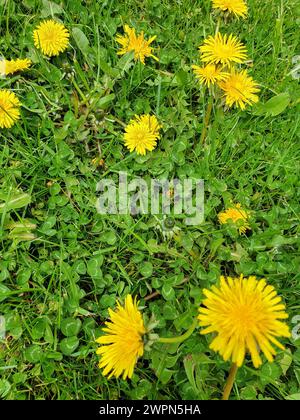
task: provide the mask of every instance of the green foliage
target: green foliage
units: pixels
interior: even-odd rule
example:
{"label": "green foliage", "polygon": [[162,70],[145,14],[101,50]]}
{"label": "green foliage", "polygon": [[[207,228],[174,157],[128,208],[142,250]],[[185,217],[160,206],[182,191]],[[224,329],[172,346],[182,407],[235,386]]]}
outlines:
{"label": "green foliage", "polygon": [[[1,87],[14,89],[23,103],[21,121],[10,130],[0,130],[0,313],[6,320],[6,340],[0,339],[0,399],[99,399],[103,398],[173,399],[219,399],[230,366],[209,349],[209,338],[196,332],[181,345],[157,344],[139,360],[132,381],[107,380],[98,368],[95,340],[117,299],[131,293],[138,296],[146,314],[154,314],[158,323],[155,332],[162,336],[182,335],[190,325],[203,298],[202,289],[216,283],[221,274],[254,274],[268,279],[284,298],[290,318],[300,313],[299,194],[299,83],[291,77],[292,59],[297,53],[299,26],[299,6],[297,0],[287,0],[279,9],[277,1],[249,0],[249,18],[228,20],[226,31],[239,34],[254,61],[251,73],[261,86],[260,104],[243,112],[215,106],[205,145],[199,144],[207,95],[191,73],[191,65],[198,60],[197,48],[205,36],[215,31],[217,19],[209,2],[155,0],[102,1],[14,0],[1,2],[0,27],[1,53],[9,58],[28,57],[34,62],[30,71],[0,81]],[[205,222],[197,226],[187,226],[183,218],[175,219],[180,233],[171,239],[164,239],[153,216],[98,215],[95,206],[97,182],[105,176],[117,180],[117,171],[127,171],[130,177],[201,178],[205,179]],[[286,350],[278,353],[274,364],[266,363],[256,371],[248,359],[239,371],[232,395],[233,399],[299,399],[300,381],[300,340],[285,340]],[[163,125],[161,138],[155,151],[141,158],[129,153],[122,143],[123,127],[136,113],[155,113]],[[52,17],[62,20],[71,32],[71,49],[50,61],[33,49],[32,32],[40,19]],[[159,63],[147,58],[145,66],[134,62],[132,54],[118,56],[115,35],[123,31],[123,23],[129,23],[148,37],[158,35],[153,44]],[[219,225],[217,216],[232,200],[251,210],[251,231],[242,236],[232,225]],[[91,161],[96,158],[104,160],[97,168]],[[144,299],[157,291],[153,299]]]}

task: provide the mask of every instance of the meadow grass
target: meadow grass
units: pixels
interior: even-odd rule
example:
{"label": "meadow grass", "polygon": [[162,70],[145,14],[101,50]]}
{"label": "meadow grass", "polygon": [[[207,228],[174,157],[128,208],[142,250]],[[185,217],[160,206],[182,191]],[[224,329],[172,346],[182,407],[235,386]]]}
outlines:
{"label": "meadow grass", "polygon": [[[23,104],[21,121],[10,130],[0,130],[0,199],[7,202],[19,194],[29,194],[10,209],[1,208],[0,295],[0,315],[5,317],[7,335],[0,343],[0,398],[9,399],[219,399],[230,364],[208,349],[209,338],[196,333],[180,345],[157,344],[139,361],[132,381],[108,380],[98,370],[95,339],[116,299],[130,293],[139,297],[146,314],[154,314],[158,322],[156,332],[163,336],[182,334],[189,326],[203,298],[202,289],[217,282],[221,274],[243,274],[267,278],[285,300],[291,329],[293,317],[300,315],[299,192],[299,100],[300,96],[299,81],[291,76],[293,57],[299,54],[300,9],[298,0],[248,0],[249,14],[247,20],[220,20],[220,31],[236,33],[247,48],[252,61],[247,62],[248,70],[261,87],[260,104],[243,112],[214,106],[205,144],[200,142],[207,96],[191,72],[191,65],[199,62],[198,47],[206,36],[214,34],[218,18],[212,11],[210,0],[167,0],[79,1],[1,0],[0,5],[0,53],[6,57],[29,57],[34,62],[31,71],[0,80],[1,88],[13,89]],[[164,240],[154,216],[98,215],[95,206],[97,181],[105,177],[116,179],[120,169],[132,176],[205,179],[205,220],[201,225],[186,226],[183,219],[175,219],[181,233],[171,240]],[[274,363],[265,362],[257,371],[248,361],[239,371],[232,395],[233,399],[300,399],[300,339],[285,340],[286,350],[279,352]],[[154,112],[164,127],[157,149],[144,157],[128,153],[122,141],[124,127],[134,115]],[[33,47],[32,32],[40,20],[53,16],[59,18],[72,33],[68,52],[49,60]],[[128,56],[120,57],[115,37],[127,23],[148,36],[158,35],[153,44],[159,63],[147,58],[145,67]],[[217,216],[233,200],[252,211],[251,231],[241,236],[233,226],[219,224]],[[269,99],[285,93],[286,105],[270,106]],[[17,228],[11,224],[25,221],[35,224],[36,228]],[[97,157],[102,163],[97,167],[91,161]],[[160,292],[152,299],[147,299],[152,292]],[[24,235],[35,235],[29,240],[24,240]]]}

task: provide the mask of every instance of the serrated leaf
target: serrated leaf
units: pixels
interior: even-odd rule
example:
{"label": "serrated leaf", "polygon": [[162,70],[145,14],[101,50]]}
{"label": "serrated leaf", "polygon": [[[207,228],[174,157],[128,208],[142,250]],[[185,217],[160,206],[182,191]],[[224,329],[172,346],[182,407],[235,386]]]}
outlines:
{"label": "serrated leaf", "polygon": [[274,364],[268,363],[267,363],[261,367],[261,381],[264,386],[265,386],[270,383],[270,380],[276,380],[280,377],[281,373],[281,369],[280,368],[277,364],[273,363]]}
{"label": "serrated leaf", "polygon": [[142,263],[139,270],[142,276],[147,278],[151,276],[153,272],[153,266],[151,262],[144,262],[146,263]]}
{"label": "serrated leaf", "polygon": [[292,354],[290,349],[286,349],[286,350],[283,354],[283,356],[280,361],[279,359],[279,364],[281,368],[284,375],[285,375],[287,371],[291,365],[291,364],[293,360]]}
{"label": "serrated leaf", "polygon": [[102,279],[102,272],[101,268],[100,268],[103,262],[103,256],[100,255],[100,256],[90,259],[87,264],[87,273],[92,277],[101,277]]}

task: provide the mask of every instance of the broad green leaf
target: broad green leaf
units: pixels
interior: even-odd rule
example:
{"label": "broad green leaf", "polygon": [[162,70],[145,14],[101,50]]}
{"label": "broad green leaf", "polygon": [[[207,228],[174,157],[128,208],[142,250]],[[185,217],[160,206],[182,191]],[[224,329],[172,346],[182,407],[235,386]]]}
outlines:
{"label": "broad green leaf", "polygon": [[164,352],[160,351],[154,351],[153,350],[151,360],[152,358],[152,367],[155,371],[155,373],[160,382],[161,382],[165,384],[168,382],[175,371],[168,369],[175,365],[178,359],[179,355],[179,354],[174,355],[176,356],[170,356],[165,350]]}
{"label": "broad green leaf", "polygon": [[0,193],[0,209],[0,213],[4,211],[6,212],[12,210],[13,210],[27,206],[31,201],[31,199],[30,195],[26,193],[16,192],[14,193],[5,193],[7,194]]}
{"label": "broad green leaf", "polygon": [[105,96],[104,96],[98,100],[97,105],[100,109],[106,109],[109,105],[115,98],[115,94],[112,93]]}
{"label": "broad green leaf", "polygon": [[151,262],[144,262],[146,263],[142,263],[139,269],[140,272],[142,276],[147,278],[151,276],[153,272],[153,266]]}
{"label": "broad green leaf", "polygon": [[53,334],[51,328],[49,324],[46,324],[44,336],[45,341],[51,344],[53,344],[54,340]]}
{"label": "broad green leaf", "polygon": [[279,94],[278,95],[270,99],[265,103],[258,103],[255,107],[253,111],[255,115],[259,115],[276,116],[280,114],[286,109],[290,102],[290,96],[288,92],[283,93]]}
{"label": "broad green leaf", "polygon": [[257,392],[254,386],[250,385],[241,390],[241,395],[242,399],[249,400],[255,400],[257,395]]}
{"label": "broad green leaf", "polygon": [[284,375],[285,375],[290,366],[291,366],[293,359],[290,349],[286,349],[284,353],[283,354],[282,358],[279,360],[279,364],[281,368]]}
{"label": "broad green leaf", "polygon": [[84,56],[85,55],[86,55],[89,48],[89,41],[85,34],[82,31],[82,30],[76,27],[73,27],[72,30],[72,34],[75,41],[78,47]]}
{"label": "broad green leaf", "polygon": [[33,345],[25,349],[24,355],[26,359],[28,362],[33,363],[37,363],[41,361],[42,356],[43,352],[41,347],[38,345]]}
{"label": "broad green leaf", "polygon": [[120,72],[119,69],[113,68],[107,63],[102,59],[101,58],[99,65],[99,66],[103,72],[107,75],[112,77],[115,78],[119,75]]}
{"label": "broad green leaf", "polygon": [[8,292],[10,292],[10,289],[6,286],[4,284],[0,284],[0,302],[4,301],[7,297],[8,296]]}
{"label": "broad green leaf", "polygon": [[79,318],[75,319],[70,317],[63,320],[62,319],[61,326],[61,330],[62,332],[66,337],[75,336],[79,333],[81,326],[81,322]]}
{"label": "broad green leaf", "polygon": [[64,358],[63,357],[62,353],[55,351],[48,351],[46,355],[47,359],[51,359],[53,360],[60,361]]}
{"label": "broad green leaf", "polygon": [[174,289],[170,285],[166,284],[164,285],[163,286],[161,291],[162,293],[162,295],[164,298],[165,299],[169,301],[169,300],[173,300],[175,297],[175,293]]}
{"label": "broad green leaf", "polygon": [[134,54],[134,53],[135,52],[131,51],[122,56],[119,61],[117,65],[118,69],[120,69],[120,75],[124,75],[124,72],[127,72],[133,64]]}
{"label": "broad green leaf", "polygon": [[54,15],[55,14],[61,14],[63,11],[62,7],[59,5],[51,1],[47,0],[42,0],[42,5],[43,5],[42,9],[40,13],[40,16],[43,18]]}
{"label": "broad green leaf", "polygon": [[78,274],[86,274],[86,266],[84,261],[82,260],[78,260],[74,263],[73,268]]}
{"label": "broad green leaf", "polygon": [[296,394],[292,394],[286,397],[285,399],[288,400],[296,400],[300,401],[300,393],[294,393]]}
{"label": "broad green leaf", "polygon": [[183,362],[185,371],[190,384],[191,384],[192,387],[195,394],[199,393],[198,392],[198,389],[196,383],[194,375],[195,367],[195,363],[193,359],[192,355],[188,355],[184,358]]}
{"label": "broad green leaf", "polygon": [[61,340],[60,344],[60,348],[61,352],[65,355],[71,355],[76,349],[79,345],[79,341],[77,337],[73,336],[74,337],[68,337]]}
{"label": "broad green leaf", "polygon": [[103,257],[104,256],[100,255],[96,257],[94,257],[87,262],[87,273],[92,277],[101,277],[102,279],[102,271],[100,267],[102,266],[103,261]]}
{"label": "broad green leaf", "polygon": [[167,384],[168,383],[172,376],[176,371],[175,370],[171,370],[167,368],[165,368],[161,373],[159,377],[160,382],[163,384]]}
{"label": "broad green leaf", "polygon": [[0,379],[0,397],[4,398],[9,392],[11,388],[11,385],[8,380],[4,379]]}
{"label": "broad green leaf", "polygon": [[32,332],[31,332],[33,340],[39,340],[43,337],[45,329],[46,322],[45,318],[41,318],[39,319],[38,319],[32,329]]}
{"label": "broad green leaf", "polygon": [[281,374],[281,370],[279,366],[277,364],[273,363],[274,364],[268,363],[266,363],[266,364],[262,366],[260,374],[262,384],[265,386],[270,383],[270,381],[274,380],[274,381],[278,379],[279,378]]}
{"label": "broad green leaf", "polygon": [[13,382],[16,384],[20,383],[24,383],[25,382],[27,378],[27,374],[26,373],[18,372],[13,375]]}

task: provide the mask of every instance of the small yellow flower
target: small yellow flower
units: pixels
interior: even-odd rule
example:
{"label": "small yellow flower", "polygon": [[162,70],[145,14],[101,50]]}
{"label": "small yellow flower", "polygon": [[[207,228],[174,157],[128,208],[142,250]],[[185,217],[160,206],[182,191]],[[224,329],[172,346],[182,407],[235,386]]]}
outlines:
{"label": "small yellow flower", "polygon": [[17,72],[26,70],[30,67],[32,63],[31,60],[26,58],[27,59],[25,59],[5,60],[7,59],[0,60],[0,72],[1,76],[4,76],[16,73]]}
{"label": "small yellow flower", "polygon": [[273,286],[267,284],[265,279],[257,280],[255,276],[244,278],[242,274],[239,278],[221,277],[219,287],[212,285],[211,290],[204,289],[203,292],[206,298],[203,302],[204,307],[200,307],[198,319],[200,327],[206,327],[199,333],[204,334],[213,333],[217,334],[210,345],[211,349],[219,353],[225,361],[230,359],[240,367],[243,363],[246,352],[250,352],[254,367],[259,367],[262,363],[260,351],[264,353],[268,361],[272,362],[276,352],[272,343],[281,349],[285,349],[275,337],[291,337],[288,325],[280,320],[288,318],[285,307]]}
{"label": "small yellow flower", "polygon": [[258,89],[257,84],[252,77],[248,76],[246,69],[239,72],[232,70],[231,74],[226,80],[219,83],[220,88],[224,91],[224,95],[226,104],[230,107],[234,105],[239,106],[244,111],[246,104],[251,105],[258,102],[259,97],[255,94],[259,92],[259,87]]}
{"label": "small yellow flower", "polygon": [[223,212],[219,213],[218,218],[220,223],[222,224],[226,224],[230,220],[237,225],[239,229],[239,234],[247,232],[245,231],[251,229],[248,222],[249,218],[249,213],[248,211],[241,208],[241,204],[237,203],[232,207],[227,209]]}
{"label": "small yellow flower", "polygon": [[38,27],[34,30],[33,34],[34,40],[34,44],[36,48],[41,49],[44,54],[49,57],[56,56],[67,48],[69,40],[69,32],[64,25],[60,23],[53,20],[46,20],[38,25]]}
{"label": "small yellow flower", "polygon": [[226,34],[223,36],[219,31],[214,37],[210,36],[206,39],[204,41],[203,45],[199,47],[200,52],[202,61],[214,64],[230,65],[233,62],[237,63],[241,63],[247,59],[247,54],[245,46],[240,42],[238,41],[237,37],[231,34],[229,36]]}
{"label": "small yellow flower", "polygon": [[139,357],[142,356],[144,351],[143,336],[146,332],[141,313],[138,308],[136,300],[133,300],[131,295],[127,295],[125,299],[125,305],[122,307],[118,301],[116,311],[109,309],[110,321],[105,323],[106,327],[102,329],[106,334],[100,337],[96,341],[103,346],[97,349],[97,354],[101,355],[99,366],[103,371],[103,375],[108,376],[109,380],[113,376],[117,378],[122,375],[123,379],[131,378],[133,374],[134,368]]}
{"label": "small yellow flower", "polygon": [[135,118],[130,121],[125,130],[124,137],[125,146],[132,152],[136,150],[137,154],[141,155],[145,155],[147,150],[152,151],[156,146],[157,141],[159,138],[159,129],[161,128],[156,117],[145,114],[146,115],[137,116],[136,114]]}
{"label": "small yellow flower", "polygon": [[1,89],[0,92],[0,128],[11,128],[14,124],[20,117],[20,109],[19,109],[21,105],[19,100],[15,94],[15,93],[5,89]]}
{"label": "small yellow flower", "polygon": [[240,16],[244,18],[248,15],[247,14],[248,10],[246,2],[243,0],[213,0],[213,8],[217,9],[221,9],[223,11],[229,11],[227,12],[232,13],[238,17]]}
{"label": "small yellow flower", "polygon": [[200,83],[204,84],[209,87],[212,84],[226,80],[226,79],[229,75],[229,73],[222,71],[222,69],[214,64],[208,64],[207,66],[201,67],[196,65],[192,65],[192,68],[197,78],[199,79]]}
{"label": "small yellow flower", "polygon": [[122,35],[117,35],[116,40],[121,46],[120,51],[116,54],[123,55],[131,51],[134,51],[134,60],[140,60],[145,65],[145,57],[151,57],[158,61],[158,58],[152,54],[153,49],[150,45],[156,38],[156,36],[151,37],[147,42],[144,37],[144,33],[142,32],[137,36],[134,28],[130,28],[127,24],[124,28],[125,35],[121,36]]}

